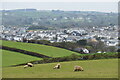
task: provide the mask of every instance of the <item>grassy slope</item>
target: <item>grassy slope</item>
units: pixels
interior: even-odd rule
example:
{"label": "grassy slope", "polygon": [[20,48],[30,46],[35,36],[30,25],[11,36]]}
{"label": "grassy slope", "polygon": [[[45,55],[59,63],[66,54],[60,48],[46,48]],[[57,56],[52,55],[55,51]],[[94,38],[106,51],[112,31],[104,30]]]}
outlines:
{"label": "grassy slope", "polygon": [[27,55],[15,52],[4,50],[3,49],[1,54],[0,52],[1,55],[2,53],[2,60],[3,64],[2,65],[3,67],[8,66],[19,64],[25,63],[28,62],[37,60],[41,60],[41,58],[39,58]]}
{"label": "grassy slope", "polygon": [[72,54],[76,54],[81,55],[75,52],[70,51],[65,49],[55,47],[43,45],[38,44],[26,43],[16,42],[8,41],[4,41],[3,39],[2,43],[4,43],[2,45],[15,48],[21,49],[33,52],[35,52],[46,55],[52,57],[59,57],[68,56]]}
{"label": "grassy slope", "polygon": [[[24,69],[23,70],[23,66],[15,67],[11,67],[3,68],[3,78],[21,78],[19,77],[24,78],[117,78],[118,76],[118,59],[104,59],[100,60],[95,60],[77,61],[65,62],[61,62],[62,68],[60,70],[56,70],[52,69],[55,64],[56,66],[56,63],[40,64],[35,65],[35,67]],[[82,72],[73,72],[73,67],[76,65],[81,65],[84,69],[84,71]]]}

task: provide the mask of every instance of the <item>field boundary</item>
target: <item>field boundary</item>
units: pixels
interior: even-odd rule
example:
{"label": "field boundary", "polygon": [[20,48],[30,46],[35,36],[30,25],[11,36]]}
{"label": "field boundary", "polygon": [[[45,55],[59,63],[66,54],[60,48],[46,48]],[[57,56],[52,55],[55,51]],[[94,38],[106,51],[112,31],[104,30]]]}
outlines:
{"label": "field boundary", "polygon": [[28,51],[15,48],[13,48],[5,46],[1,46],[1,49],[6,50],[17,52],[24,54],[30,55],[33,56],[41,58],[53,58],[39,53],[33,52]]}

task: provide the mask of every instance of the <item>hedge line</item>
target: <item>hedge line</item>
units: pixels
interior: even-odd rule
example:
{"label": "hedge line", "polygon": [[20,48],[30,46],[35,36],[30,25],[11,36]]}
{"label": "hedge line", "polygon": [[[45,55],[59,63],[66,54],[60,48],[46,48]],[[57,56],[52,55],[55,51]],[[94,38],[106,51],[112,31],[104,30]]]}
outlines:
{"label": "hedge line", "polygon": [[2,49],[12,51],[21,53],[33,56],[41,58],[53,58],[39,53],[32,52],[24,50],[14,48],[3,46],[2,45]]}
{"label": "hedge line", "polygon": [[[93,54],[79,55],[73,54],[69,56],[64,57],[52,58],[43,58],[43,60],[35,61],[34,61],[30,63],[37,64],[42,64],[49,63],[58,62],[71,61],[84,60],[89,60],[102,59],[116,58],[119,58],[120,58],[120,57],[118,57],[118,53],[108,54],[110,53],[95,53],[97,54]],[[25,65],[26,63],[22,64],[16,65],[15,66]]]}

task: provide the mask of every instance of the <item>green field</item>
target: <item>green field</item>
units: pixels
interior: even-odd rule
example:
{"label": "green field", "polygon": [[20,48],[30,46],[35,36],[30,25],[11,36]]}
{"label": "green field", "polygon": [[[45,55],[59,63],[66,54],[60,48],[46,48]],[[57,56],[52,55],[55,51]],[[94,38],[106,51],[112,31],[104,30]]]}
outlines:
{"label": "green field", "polygon": [[[78,61],[62,62],[61,63],[62,66],[60,70],[56,70],[52,67],[58,63],[39,64],[36,64],[35,67],[28,68],[24,69],[23,66],[15,67],[4,67],[3,70],[3,78],[118,78],[118,59],[102,59],[98,60],[90,60]],[[73,68],[75,65],[79,65],[83,67],[84,69],[84,71],[82,72],[73,72]]]}
{"label": "green field", "polygon": [[2,40],[2,45],[5,46],[15,48],[24,50],[38,53],[52,57],[59,57],[68,56],[72,54],[75,54],[80,55],[80,54],[75,52],[60,48],[49,46],[39,44],[25,43],[20,42],[6,41]]}
{"label": "green field", "polygon": [[[2,54],[2,63],[3,63],[2,66],[4,67],[14,65],[20,64],[28,62],[37,60],[41,60],[41,58],[31,56],[19,53],[5,50],[2,50],[2,53],[1,53],[0,54]],[[1,49],[0,51],[1,52]]]}

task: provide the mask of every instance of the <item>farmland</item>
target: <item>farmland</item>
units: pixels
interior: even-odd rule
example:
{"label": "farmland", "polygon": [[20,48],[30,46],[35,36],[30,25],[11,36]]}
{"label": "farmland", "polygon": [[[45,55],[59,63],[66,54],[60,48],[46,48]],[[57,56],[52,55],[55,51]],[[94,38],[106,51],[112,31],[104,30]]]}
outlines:
{"label": "farmland", "polygon": [[[3,78],[118,78],[118,60],[117,58],[112,59],[108,59],[90,60],[81,60],[74,61],[60,62],[62,66],[63,67],[59,70],[56,70],[52,68],[58,63],[54,63],[38,64],[34,64],[35,66],[33,67],[24,69],[23,66],[25,65],[20,66],[12,67],[9,66],[21,64],[32,61],[42,60],[42,58],[39,58],[24,54],[12,51],[5,50],[1,50],[2,52],[3,60],[2,58],[3,66],[3,75],[2,73]],[[1,45],[13,48],[15,48],[28,51],[35,52],[49,56],[54,57],[61,57],[68,56],[74,53],[80,55],[79,53],[74,52],[60,48],[38,44],[26,43],[17,42],[9,41],[3,41],[3,44]],[[75,65],[79,65],[83,67],[84,69],[84,71],[82,72],[73,72],[73,69]],[[112,55],[115,53],[106,53],[106,55]],[[81,54],[82,57],[82,55],[84,56],[89,54]],[[99,57],[101,55],[99,55],[95,57]],[[29,74],[29,75],[26,74],[30,73]],[[93,53],[92,55],[94,55]]]}
{"label": "farmland", "polygon": [[25,43],[20,42],[6,41],[3,40],[2,43],[3,46],[7,46],[8,47],[20,49],[24,50],[38,53],[52,57],[59,57],[68,56],[72,54],[75,54],[80,55],[80,54],[75,52],[60,48],[49,46],[39,44]]}
{"label": "farmland", "polygon": [[2,66],[4,67],[14,65],[20,64],[32,61],[38,60],[42,60],[42,58],[39,58],[27,55],[15,52],[4,50],[0,50],[3,52],[1,53],[0,54],[2,54],[2,64],[3,62]]}
{"label": "farmland", "polygon": [[[92,60],[78,61],[62,62],[60,62],[62,66],[60,70],[55,70],[54,71],[53,66],[57,64],[57,63],[40,64],[36,64],[35,67],[29,68],[24,69],[23,66],[15,67],[4,67],[3,70],[3,78],[118,78],[118,59],[102,59],[98,60]],[[84,69],[84,71],[82,72],[73,72],[73,68],[75,65],[79,65],[83,67]],[[29,72],[29,76],[28,74]]]}

